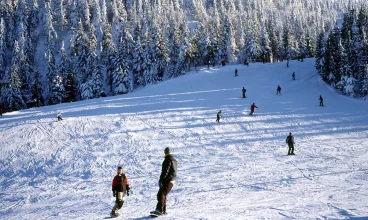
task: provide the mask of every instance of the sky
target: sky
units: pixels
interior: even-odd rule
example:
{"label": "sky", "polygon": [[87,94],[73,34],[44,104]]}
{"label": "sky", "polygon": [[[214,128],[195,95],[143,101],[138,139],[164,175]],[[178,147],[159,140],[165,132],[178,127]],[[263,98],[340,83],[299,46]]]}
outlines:
{"label": "sky", "polygon": [[[167,215],[159,218],[168,219],[368,219],[368,152],[368,104],[366,100],[343,96],[322,81],[314,67],[314,59],[308,59],[304,62],[292,61],[287,69],[286,63],[252,63],[248,66],[231,64],[221,67],[201,67],[178,78],[168,79],[157,84],[140,88],[129,94],[24,110],[3,114],[0,118],[0,219],[107,219],[115,201],[111,191],[111,183],[118,166],[123,166],[131,187],[131,192],[120,211],[120,219],[148,219],[149,212],[155,209],[159,178],[165,147],[170,147],[178,163],[178,178],[167,200]],[[288,156],[285,140],[289,132],[293,133],[295,140],[295,156]],[[251,103],[258,105],[253,116],[249,115]],[[221,121],[216,123],[216,113],[222,109]],[[57,122],[56,115],[60,111],[64,120]],[[319,106],[319,95],[324,98],[324,107]],[[280,96],[275,93],[278,84],[282,88]],[[246,98],[242,98],[242,87],[247,89]],[[296,80],[292,81],[292,72],[296,73]],[[234,76],[234,69],[238,69],[238,77]]]}

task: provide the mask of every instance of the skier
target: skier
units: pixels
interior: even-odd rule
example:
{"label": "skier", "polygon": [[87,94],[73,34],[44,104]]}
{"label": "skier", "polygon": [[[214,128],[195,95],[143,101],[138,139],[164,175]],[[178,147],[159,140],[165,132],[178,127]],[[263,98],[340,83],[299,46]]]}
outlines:
{"label": "skier", "polygon": [[295,80],[295,72],[293,72],[292,75],[292,80]]}
{"label": "skier", "polygon": [[129,195],[130,187],[127,176],[125,174],[123,169],[120,165],[117,169],[117,174],[114,178],[112,183],[112,187],[113,195],[115,198],[115,204],[110,214],[112,218],[113,217],[118,217],[119,215],[118,210],[123,206],[125,193],[128,197]]}
{"label": "skier", "polygon": [[60,110],[57,115],[57,117],[58,121],[63,120],[61,116],[62,116]]}
{"label": "skier", "polygon": [[164,149],[165,157],[165,158],[162,164],[162,170],[159,181],[159,190],[157,194],[157,199],[158,201],[156,206],[156,210],[151,212],[151,215],[153,215],[157,216],[167,214],[166,209],[166,198],[168,194],[174,185],[175,183],[177,172],[177,161],[173,158],[172,153],[169,147],[168,147]]}
{"label": "skier", "polygon": [[286,143],[287,143],[289,148],[288,153],[288,155],[295,155],[294,152],[294,142],[295,144],[294,139],[294,137],[293,137],[291,132],[289,132],[289,137],[288,135],[286,139]]}
{"label": "skier", "polygon": [[246,98],[245,94],[247,90],[243,87],[242,92],[242,94],[243,98]]}
{"label": "skier", "polygon": [[222,111],[221,109],[217,114],[217,117],[216,122],[218,122],[219,123]]}
{"label": "skier", "polygon": [[249,61],[247,60],[245,60],[244,64],[247,66],[249,66]]}
{"label": "skier", "polygon": [[251,106],[250,110],[251,110],[250,114],[248,115],[253,115],[255,108],[258,108],[255,104],[254,102]]}
{"label": "skier", "polygon": [[322,106],[324,106],[323,101],[323,99],[321,95],[320,96],[319,98],[320,102],[320,106],[324,107]]}
{"label": "skier", "polygon": [[281,88],[278,84],[277,90],[277,94],[280,94],[281,96]]}
{"label": "skier", "polygon": [[239,70],[235,69],[235,76],[238,76],[238,71]]}

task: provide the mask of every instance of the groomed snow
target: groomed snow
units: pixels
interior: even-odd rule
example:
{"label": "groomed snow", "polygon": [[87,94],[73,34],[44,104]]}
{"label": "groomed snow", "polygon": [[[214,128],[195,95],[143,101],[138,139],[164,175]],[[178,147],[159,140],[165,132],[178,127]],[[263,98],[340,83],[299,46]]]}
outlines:
{"label": "groomed snow", "polygon": [[[119,219],[148,219],[148,213],[155,208],[158,180],[165,147],[171,147],[179,165],[177,182],[168,198],[168,214],[161,219],[355,219],[368,218],[368,152],[368,101],[342,96],[325,84],[315,72],[313,58],[304,62],[292,61],[287,69],[285,63],[268,64],[232,65],[208,70],[205,66],[199,72],[191,72],[182,77],[145,87],[130,94],[6,113],[0,117],[0,219],[103,219],[108,217],[114,201],[111,191],[111,182],[119,165],[124,167],[132,189],[120,213]],[[287,156],[286,137],[291,130],[296,140],[295,150],[296,156]],[[254,101],[258,107],[253,117],[248,115],[250,106]],[[216,114],[220,109],[224,113],[220,123],[216,123]],[[64,120],[56,123],[57,110],[62,112]],[[247,90],[247,99],[240,98],[243,85]],[[323,95],[325,107],[319,107],[319,95]],[[282,87],[281,95],[276,95],[277,84]],[[296,81],[291,80],[292,71],[296,71]],[[234,68],[239,69],[239,77],[234,77]]]}

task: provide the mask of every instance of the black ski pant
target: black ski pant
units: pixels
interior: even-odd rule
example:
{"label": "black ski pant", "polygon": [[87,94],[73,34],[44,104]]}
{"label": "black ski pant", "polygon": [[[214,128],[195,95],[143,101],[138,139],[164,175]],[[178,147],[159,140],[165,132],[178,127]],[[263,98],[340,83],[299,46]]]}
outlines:
{"label": "black ski pant", "polygon": [[217,114],[217,118],[216,122],[219,122],[220,118],[219,114],[218,116]]}
{"label": "black ski pant", "polygon": [[170,183],[164,185],[161,187],[160,188],[157,194],[157,199],[158,201],[156,206],[156,210],[160,211],[162,214],[166,213],[166,199],[168,194],[171,190],[174,184],[172,182],[168,182]]}
{"label": "black ski pant", "polygon": [[246,98],[245,93],[244,91],[243,96],[243,98]]}
{"label": "black ski pant", "polygon": [[294,154],[294,147],[292,143],[288,143],[289,150],[288,151],[288,155],[290,155]]}
{"label": "black ski pant", "polygon": [[320,101],[320,106],[324,106],[323,101]]}

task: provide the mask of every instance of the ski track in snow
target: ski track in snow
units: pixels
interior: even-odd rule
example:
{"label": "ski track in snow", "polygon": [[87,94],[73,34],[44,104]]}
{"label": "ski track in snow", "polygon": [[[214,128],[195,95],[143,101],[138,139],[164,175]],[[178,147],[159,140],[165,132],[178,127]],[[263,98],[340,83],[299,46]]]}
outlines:
{"label": "ski track in snow", "polygon": [[[292,61],[287,69],[285,63],[240,65],[229,65],[219,68],[205,69],[140,89],[130,94],[7,113],[0,117],[1,144],[0,159],[0,219],[102,219],[107,218],[114,202],[111,191],[111,182],[118,165],[123,165],[131,184],[131,193],[120,212],[120,219],[149,219],[148,214],[156,205],[157,184],[163,159],[163,149],[170,146],[179,164],[178,180],[168,198],[168,215],[160,218],[167,219],[327,219],[368,218],[368,176],[367,152],[368,140],[368,102],[341,96],[323,83],[313,68],[314,60],[310,59],[305,62]],[[296,141],[295,150],[296,156],[287,156],[286,137],[289,131],[293,132]],[[249,107],[254,101],[258,107],[253,116],[249,116]],[[63,113],[64,120],[56,123],[56,113],[59,109]],[[321,93],[324,98],[326,107],[319,107],[318,98]],[[220,123],[216,123],[216,113],[221,109],[223,113]],[[247,90],[247,99],[240,98],[243,85]],[[282,95],[276,95],[276,85],[282,86]],[[234,78],[233,71],[237,67],[240,76]],[[291,74],[296,71],[296,81],[291,81]]]}

